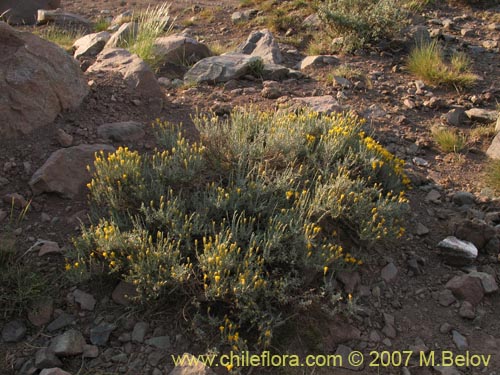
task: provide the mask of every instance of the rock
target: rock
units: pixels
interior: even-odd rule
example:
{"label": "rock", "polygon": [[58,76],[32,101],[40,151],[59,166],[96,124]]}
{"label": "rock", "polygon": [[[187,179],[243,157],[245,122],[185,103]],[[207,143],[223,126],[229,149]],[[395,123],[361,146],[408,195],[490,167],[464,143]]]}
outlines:
{"label": "rock", "polygon": [[437,365],[432,368],[440,375],[462,375],[462,373],[458,370],[457,370],[455,366],[443,366]]}
{"label": "rock", "polygon": [[468,343],[466,338],[457,331],[453,329],[452,334],[453,340],[456,346],[459,350],[466,350],[468,347]]}
{"label": "rock", "polygon": [[157,56],[163,64],[170,64],[188,66],[193,64],[204,58],[211,56],[211,53],[208,47],[194,39],[181,35],[170,35],[163,37],[157,38],[154,43],[154,49]]}
{"label": "rock", "polygon": [[0,21],[0,45],[2,49],[0,64],[0,91],[3,95],[0,101],[0,113],[2,113],[2,123],[0,127],[0,139],[11,138],[28,133],[35,129],[51,123],[61,111],[77,108],[89,91],[86,81],[78,65],[67,53],[57,46],[30,33],[18,31]]}
{"label": "rock", "polygon": [[305,18],[302,22],[302,25],[309,28],[318,28],[321,26],[322,22],[318,14],[317,13],[313,13]]}
{"label": "rock", "polygon": [[6,211],[0,209],[0,222],[1,222],[6,219],[8,215]]}
{"label": "rock", "polygon": [[137,33],[138,27],[137,23],[133,22],[122,23],[118,29],[111,37],[105,45],[104,49],[122,47],[131,37]]}
{"label": "rock", "polygon": [[463,301],[460,307],[459,311],[459,315],[463,318],[470,319],[474,319],[475,317],[475,311],[474,307],[471,303],[467,301]]}
{"label": "rock", "polygon": [[73,141],[73,136],[72,136],[61,129],[58,129],[57,132],[57,140],[62,147],[68,147],[72,145]]}
{"label": "rock", "polygon": [[74,323],[76,319],[75,318],[74,316],[63,312],[47,326],[47,331],[52,332],[68,326]]}
{"label": "rock", "polygon": [[335,87],[346,88],[350,88],[352,87],[352,83],[347,79],[341,76],[334,75],[333,78],[333,86]]}
{"label": "rock", "polygon": [[130,89],[136,94],[143,98],[154,99],[163,101],[163,94],[155,75],[149,66],[141,59],[136,55],[124,49],[117,48],[104,49],[98,56],[95,63],[89,67],[88,72],[110,72],[120,74]]}
{"label": "rock", "polygon": [[28,319],[34,326],[39,327],[44,325],[50,322],[54,308],[53,307],[53,299],[47,296],[45,297],[40,297],[35,300],[31,308],[28,313]]}
{"label": "rock", "polygon": [[475,35],[475,31],[472,29],[466,28],[462,28],[460,31],[461,35],[465,37],[473,37]]}
{"label": "rock", "polygon": [[497,119],[495,127],[495,130],[498,134],[500,131],[500,113]]}
{"label": "rock", "polygon": [[281,90],[277,87],[264,87],[261,92],[261,96],[264,98],[271,99],[276,99],[282,96],[282,94]]}
{"label": "rock", "polygon": [[456,237],[474,244],[476,248],[483,249],[486,244],[496,235],[495,229],[482,220],[476,219],[470,220],[466,219],[459,222],[455,227],[454,234]]}
{"label": "rock", "polygon": [[78,59],[82,57],[95,57],[102,51],[104,47],[111,37],[111,34],[106,31],[85,35],[74,42],[73,47],[75,49],[74,54],[74,58]]}
{"label": "rock", "polygon": [[91,329],[90,332],[90,340],[93,345],[104,346],[108,342],[111,332],[116,329],[116,325],[107,323],[102,323],[97,326]]}
{"label": "rock", "polygon": [[393,282],[396,278],[398,274],[398,270],[396,266],[392,262],[388,264],[381,270],[381,276],[384,281],[388,283],[389,283]]}
{"label": "rock", "polygon": [[33,175],[29,183],[35,195],[47,192],[60,194],[65,197],[72,198],[82,191],[86,183],[90,182],[90,174],[87,170],[87,165],[93,166],[94,154],[99,151],[112,152],[115,150],[112,146],[101,144],[88,145],[87,143],[80,145],[58,150],[53,153],[42,166]]}
{"label": "rock", "polygon": [[498,112],[494,110],[489,110],[477,108],[473,108],[466,111],[465,112],[466,114],[471,120],[488,124],[496,121],[498,117]]}
{"label": "rock", "polygon": [[361,358],[360,362],[361,366],[354,366],[351,364],[353,359],[357,357],[351,357],[351,352],[353,351],[350,347],[340,344],[342,345],[339,345],[335,353],[336,356],[341,356],[342,360],[337,362],[340,367],[350,370],[359,371],[364,370],[364,366],[362,358],[362,354],[360,352],[360,357],[356,358]]}
{"label": "rock", "polygon": [[237,79],[251,72],[253,66],[262,62],[261,58],[242,54],[222,54],[224,55],[209,57],[201,60],[192,67],[184,76],[184,81],[190,83],[202,83],[204,82],[212,84],[229,81],[233,79]]}
{"label": "rock", "polygon": [[396,338],[397,334],[397,332],[393,325],[387,324],[383,327],[382,332],[383,334],[388,337],[393,339]]}
{"label": "rock", "polygon": [[170,337],[168,336],[159,336],[157,337],[153,337],[145,341],[146,344],[157,348],[163,350],[167,350],[171,347],[170,341]]}
{"label": "rock", "polygon": [[54,10],[47,10],[39,9],[37,12],[37,24],[41,25],[49,23],[49,22],[58,25],[67,27],[68,26],[79,29],[87,33],[91,31],[92,27],[91,22],[87,19],[79,15],[71,13],[66,12],[59,8]]}
{"label": "rock", "polygon": [[48,368],[50,369],[45,369],[41,371],[39,375],[71,375],[71,374],[59,368]]}
{"label": "rock", "polygon": [[448,289],[444,289],[439,293],[438,297],[438,301],[441,306],[447,307],[456,302],[456,299],[452,292]]}
{"label": "rock", "polygon": [[423,236],[429,233],[430,231],[426,226],[419,222],[416,227],[415,232],[418,236]]}
{"label": "rock", "polygon": [[447,283],[445,287],[450,290],[456,298],[467,301],[474,305],[476,305],[483,299],[484,293],[482,285],[480,279],[466,275],[456,276],[451,279]]}
{"label": "rock", "polygon": [[42,348],[37,351],[35,357],[35,367],[38,369],[48,369],[62,366],[62,362],[57,358],[55,354],[51,349],[47,348]]}
{"label": "rock", "polygon": [[75,302],[79,304],[82,310],[93,311],[95,307],[96,303],[96,301],[94,297],[90,294],[85,292],[78,289],[77,289],[73,291],[73,294]]}
{"label": "rock", "polygon": [[138,140],[142,139],[145,135],[144,126],[142,123],[131,121],[126,122],[112,123],[104,124],[98,127],[97,132],[98,137],[106,140],[110,140],[118,142],[126,142],[131,141]]}
{"label": "rock", "polygon": [[279,64],[283,62],[283,58],[277,42],[275,40],[271,32],[267,28],[259,31],[255,31],[250,34],[246,41],[237,48],[235,52],[249,55],[259,57],[266,63]]}
{"label": "rock", "polygon": [[207,366],[200,361],[198,361],[196,357],[188,353],[184,353],[182,356],[185,360],[182,365],[177,365],[168,375],[214,375],[214,372]]}
{"label": "rock", "polygon": [[488,273],[484,272],[473,271],[468,274],[469,278],[470,277],[478,278],[480,280],[485,294],[490,294],[496,292],[499,288],[496,282],[495,277]]}
{"label": "rock", "polygon": [[324,96],[310,97],[292,98],[292,110],[298,109],[304,107],[308,108],[311,110],[320,114],[324,114],[328,115],[334,112],[341,112],[346,109],[339,105],[338,101],[334,97],[330,95],[326,95]]}
{"label": "rock", "polygon": [[15,25],[31,25],[36,22],[38,9],[58,9],[61,5],[61,0],[25,0],[21,1],[17,0],[2,0],[0,3],[0,15],[9,23]]}
{"label": "rock", "polygon": [[40,257],[45,255],[54,254],[61,254],[62,252],[61,248],[59,247],[58,243],[51,241],[44,241],[44,242],[40,248],[38,255]]}
{"label": "rock", "polygon": [[20,209],[27,207],[28,203],[24,197],[17,193],[10,193],[3,196],[3,202],[10,206],[13,206]]}
{"label": "rock", "polygon": [[439,329],[442,334],[445,334],[450,333],[453,328],[450,324],[445,322],[440,327],[440,329]]}
{"label": "rock", "polygon": [[293,78],[298,79],[303,77],[302,73],[298,71],[290,69],[284,66],[270,63],[265,63],[263,67],[262,74],[261,73],[262,79],[269,80],[278,81],[283,80],[289,78]]}
{"label": "rock", "polygon": [[27,330],[25,324],[21,321],[16,320],[9,322],[3,327],[1,335],[4,342],[9,343],[14,343],[19,342],[24,339]]}
{"label": "rock", "polygon": [[495,159],[500,159],[500,133],[498,133],[494,138],[491,144],[487,150],[486,153],[490,158]]}
{"label": "rock", "polygon": [[431,43],[431,36],[426,26],[419,25],[414,27],[411,30],[411,43],[417,46],[420,46],[425,45]]}
{"label": "rock", "polygon": [[491,50],[497,48],[499,44],[498,45],[498,41],[494,40],[486,40],[482,42],[482,46],[488,50]]}
{"label": "rock", "polygon": [[243,11],[239,11],[232,13],[231,18],[231,20],[234,24],[250,20],[256,16],[258,12],[258,10],[254,9],[250,9]]}
{"label": "rock", "polygon": [[99,349],[98,347],[94,345],[90,345],[86,344],[85,346],[84,344],[83,352],[82,356],[85,358],[97,358],[99,355]]}
{"label": "rock", "polygon": [[314,68],[337,65],[339,61],[335,56],[327,55],[316,55],[312,56],[306,56],[295,68],[299,70],[304,70]]}
{"label": "rock", "polygon": [[130,305],[130,298],[133,298],[137,296],[137,292],[135,287],[131,284],[124,281],[120,281],[118,285],[115,288],[112,293],[112,300],[118,304],[126,306]]}
{"label": "rock", "polygon": [[352,294],[361,283],[361,277],[358,271],[340,270],[337,275],[337,279],[344,285],[344,291],[349,294]]}
{"label": "rock", "polygon": [[454,193],[452,197],[452,201],[458,206],[468,205],[471,206],[476,203],[475,202],[475,197],[472,193],[463,191],[459,191],[459,192]]}
{"label": "rock", "polygon": [[462,241],[453,236],[450,236],[439,242],[438,246],[441,251],[441,255],[445,260],[447,264],[455,266],[462,266],[471,264],[477,257],[478,251],[475,245],[471,243],[466,241]]}
{"label": "rock", "polygon": [[352,340],[359,340],[361,336],[360,330],[354,326],[340,319],[338,319],[330,324],[328,328],[329,334],[325,338],[325,344],[326,350],[330,351],[335,349],[339,344],[346,343]]}
{"label": "rock", "polygon": [[149,328],[149,324],[145,322],[139,322],[134,325],[134,327],[131,336],[131,340],[137,342],[142,343],[147,332]]}
{"label": "rock", "polygon": [[60,335],[53,338],[51,343],[49,347],[57,356],[67,356],[78,355],[83,353],[83,348],[85,344],[85,340],[83,336],[79,331],[72,329]]}
{"label": "rock", "polygon": [[439,204],[441,201],[441,193],[438,191],[434,189],[433,189],[429,191],[425,198],[424,197],[425,202]]}
{"label": "rock", "polygon": [[451,110],[445,115],[445,117],[447,123],[453,126],[460,126],[464,124],[468,117],[467,116],[464,109],[462,108],[455,108]]}

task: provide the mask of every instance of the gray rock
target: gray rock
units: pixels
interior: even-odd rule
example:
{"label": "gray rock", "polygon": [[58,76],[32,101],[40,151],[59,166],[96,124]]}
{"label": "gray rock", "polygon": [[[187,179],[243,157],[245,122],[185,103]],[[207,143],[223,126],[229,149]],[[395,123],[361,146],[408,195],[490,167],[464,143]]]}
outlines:
{"label": "gray rock", "polygon": [[318,14],[317,13],[313,13],[305,18],[302,22],[302,25],[309,28],[318,28],[321,26],[322,22]]}
{"label": "gray rock", "polygon": [[78,289],[76,289],[73,293],[74,298],[76,302],[80,305],[81,309],[89,311],[93,311],[95,307],[96,303],[96,301],[94,297],[90,294],[82,291]]}
{"label": "gray rock", "polygon": [[91,329],[90,332],[90,340],[93,345],[104,346],[108,342],[111,332],[116,329],[116,325],[108,323],[102,323],[97,326]]}
{"label": "gray rock", "polygon": [[262,72],[262,79],[269,80],[278,81],[290,78],[298,79],[303,77],[303,75],[300,71],[293,70],[281,65],[269,63],[265,63]]}
{"label": "gray rock", "polygon": [[250,34],[246,41],[237,48],[235,52],[259,57],[266,63],[278,64],[282,63],[283,59],[280,49],[271,32],[267,28],[259,31],[255,31]]}
{"label": "gray rock", "polygon": [[438,301],[441,306],[447,307],[456,302],[456,299],[452,292],[448,289],[444,289],[439,293],[438,297]]}
{"label": "gray rock", "polygon": [[131,337],[132,341],[138,342],[141,343],[144,341],[144,338],[149,328],[149,324],[145,322],[139,322],[134,325],[134,326]]}
{"label": "gray rock", "polygon": [[62,366],[62,362],[57,358],[55,354],[51,349],[47,348],[42,348],[37,351],[35,357],[35,367],[39,369],[47,369]]}
{"label": "gray rock", "polygon": [[82,334],[78,330],[71,329],[60,335],[53,338],[51,343],[49,347],[57,356],[70,356],[82,354],[85,343],[86,345],[85,340]]}
{"label": "gray rock", "polygon": [[51,319],[54,308],[53,307],[53,299],[49,296],[43,296],[35,299],[31,308],[28,313],[28,319],[34,326],[39,327],[44,325],[48,323]]}
{"label": "gray rock", "polygon": [[437,366],[433,366],[433,369],[440,375],[462,375],[462,373],[454,366],[445,366],[435,365]]}
{"label": "gray rock", "polygon": [[475,309],[473,305],[469,302],[467,301],[463,301],[460,307],[459,311],[459,315],[464,318],[469,319],[474,319],[475,317]]}
{"label": "gray rock", "polygon": [[47,331],[52,332],[68,326],[74,323],[76,318],[72,315],[63,312],[47,326]]}
{"label": "gray rock", "polygon": [[464,109],[462,108],[455,108],[451,110],[445,115],[445,117],[447,123],[453,126],[460,126],[464,124],[468,117],[467,116]]}
{"label": "gray rock", "polygon": [[439,329],[442,334],[446,334],[450,333],[453,328],[449,323],[445,322],[440,327],[440,329]]}
{"label": "gray rock", "polygon": [[397,332],[394,326],[389,324],[387,324],[383,327],[382,332],[383,334],[388,337],[393,339],[396,338],[397,334]]}
{"label": "gray rock", "polygon": [[125,363],[128,361],[128,357],[126,353],[120,353],[111,357],[111,361],[117,363]]}
{"label": "gray rock", "polygon": [[95,57],[102,51],[104,47],[111,37],[111,34],[106,31],[85,35],[74,42],[73,47],[75,49],[74,53],[74,57],[77,59],[83,57]]}
{"label": "gray rock", "polygon": [[[182,358],[186,358],[183,365],[177,365],[168,375],[214,375],[214,372],[207,366],[200,361],[196,360],[196,357],[188,353],[184,353]],[[193,364],[190,366],[187,364],[189,363]]]}
{"label": "gray rock", "polygon": [[62,129],[59,129],[58,128],[56,138],[57,136],[57,140],[62,147],[68,147],[72,145],[73,143],[73,136],[67,133]]}
{"label": "gray rock", "polygon": [[452,334],[453,340],[456,346],[459,350],[466,350],[468,347],[468,343],[466,338],[457,331],[453,329]]}
{"label": "gray rock", "polygon": [[0,64],[0,91],[2,95],[0,101],[0,113],[2,113],[2,124],[0,128],[0,139],[13,138],[29,133],[35,129],[52,123],[58,114],[62,111],[78,108],[89,91],[86,79],[77,63],[61,48],[30,33],[13,29],[4,22],[0,22],[0,45],[2,45],[2,60]]}
{"label": "gray rock", "polygon": [[253,66],[262,62],[261,58],[242,54],[222,54],[224,55],[209,57],[201,60],[192,67],[184,76],[184,81],[190,83],[201,83],[205,82],[214,84],[240,78],[245,75],[250,73]]}
{"label": "gray rock", "polygon": [[[136,55],[124,49],[118,48],[105,48],[97,57],[96,62],[88,68],[87,72],[110,72],[120,74],[130,89],[136,94],[143,98],[154,99],[162,103],[164,96],[159,84],[154,73],[148,65]],[[161,106],[157,109],[161,110]]]}
{"label": "gray rock", "polygon": [[113,33],[113,34],[106,44],[104,49],[121,47],[130,39],[137,33],[138,27],[137,23],[133,22],[122,23],[116,32]]}
{"label": "gray rock", "polygon": [[475,204],[475,197],[473,193],[463,191],[459,191],[459,192],[454,193],[452,199],[454,203],[458,206],[468,205],[472,205]]}
{"label": "gray rock", "polygon": [[208,57],[212,54],[209,49],[205,44],[201,43],[194,39],[183,35],[170,35],[163,37],[157,38],[154,43],[154,47],[155,53],[163,64],[170,64],[187,66],[195,63],[204,58]]}
{"label": "gray rock", "polygon": [[31,25],[36,22],[38,9],[58,9],[61,5],[61,0],[25,0],[21,1],[17,0],[2,0],[0,3],[0,13],[2,19],[6,20],[9,24],[16,25]]}
{"label": "gray rock", "polygon": [[426,226],[419,222],[416,227],[415,232],[418,236],[422,236],[427,235],[430,231]]}
{"label": "gray rock", "polygon": [[118,142],[124,142],[138,140],[142,139],[145,135],[144,126],[142,123],[131,121],[126,122],[112,123],[104,124],[98,127],[97,130],[98,137],[103,139],[110,140]]}
{"label": "gray rock", "polygon": [[80,29],[84,32],[89,33],[92,29],[91,22],[87,19],[79,15],[63,11],[61,8],[53,10],[47,10],[39,9],[37,12],[37,24],[41,25],[49,23],[49,22],[61,26],[69,26]]}
{"label": "gray rock", "polygon": [[153,337],[145,341],[146,344],[157,348],[162,350],[166,350],[170,348],[171,345],[169,336],[160,336],[156,337]]}
{"label": "gray rock", "polygon": [[90,345],[86,344],[87,345],[84,345],[82,356],[85,358],[97,358],[99,355],[99,349],[98,347],[94,345]]}
{"label": "gray rock", "polygon": [[247,21],[253,18],[257,15],[258,11],[259,10],[253,9],[249,9],[244,11],[239,11],[232,13],[231,17],[231,21],[236,24],[242,22]]}
{"label": "gray rock", "polygon": [[482,286],[485,294],[490,294],[496,292],[499,288],[496,282],[495,277],[488,273],[475,271],[473,271],[468,274],[469,277],[472,277],[480,279],[481,283]]}
{"label": "gray rock", "polygon": [[483,249],[486,244],[497,234],[493,226],[488,225],[485,221],[478,219],[466,219],[459,222],[455,225],[454,234],[456,237],[472,243],[479,249]]}
{"label": "gray rock", "polygon": [[14,343],[19,342],[24,339],[25,335],[26,335],[27,329],[23,322],[18,320],[13,321],[9,322],[3,327],[1,335],[4,342],[9,343]]}
{"label": "gray rock", "polygon": [[126,306],[130,305],[131,299],[137,296],[137,292],[135,286],[131,284],[124,281],[120,281],[118,285],[115,288],[112,293],[112,298],[114,302],[121,305]]}
{"label": "gray rock", "polygon": [[418,46],[423,45],[429,44],[431,41],[431,36],[426,26],[418,25],[420,26],[416,26],[411,29],[411,43]]}
{"label": "gray rock", "polygon": [[29,183],[35,195],[46,192],[53,193],[57,193],[65,197],[72,198],[82,191],[91,178],[90,174],[87,169],[87,165],[93,166],[94,154],[102,150],[105,152],[111,152],[115,150],[112,146],[100,144],[91,145],[83,144],[81,145],[58,150],[53,153],[42,166],[33,175]]}
{"label": "gray rock", "polygon": [[71,374],[59,368],[48,368],[50,369],[45,369],[41,371],[39,375],[71,375]]}
{"label": "gray rock", "polygon": [[59,246],[57,242],[49,241],[44,241],[44,242],[40,248],[38,255],[40,257],[45,255],[52,254],[61,254],[62,250]]}
{"label": "gray rock", "polygon": [[450,236],[439,242],[438,246],[440,249],[440,255],[444,258],[445,262],[451,265],[456,266],[462,266],[471,264],[477,257],[478,251],[475,245],[469,242],[460,240],[453,236]]}
{"label": "gray rock", "polygon": [[438,191],[434,189],[433,189],[429,191],[425,198],[424,197],[425,202],[439,204],[441,201],[441,193]]}
{"label": "gray rock", "polygon": [[484,295],[483,287],[479,278],[468,275],[462,275],[460,276],[456,276],[451,279],[447,283],[445,287],[450,290],[456,298],[467,301],[476,306],[482,299]]}
{"label": "gray rock", "polygon": [[313,56],[306,56],[296,67],[296,69],[301,70],[305,70],[309,68],[316,68],[320,67],[338,65],[339,61],[335,56],[327,55],[315,55]]}
{"label": "gray rock", "polygon": [[480,122],[485,123],[492,123],[497,120],[498,116],[499,115],[497,111],[493,110],[489,110],[477,108],[473,108],[466,111],[465,112],[466,114],[471,120]]}
{"label": "gray rock", "polygon": [[304,108],[308,108],[313,111],[322,114],[330,114],[334,112],[342,112],[346,108],[339,105],[338,101],[331,95],[327,95],[323,96],[294,98],[292,98],[292,110],[303,107]]}
{"label": "gray rock", "polygon": [[264,98],[271,99],[276,99],[282,96],[282,94],[281,90],[277,87],[264,87],[261,92],[261,96]]}
{"label": "gray rock", "polygon": [[346,88],[350,88],[352,87],[352,83],[347,79],[341,76],[339,76],[335,75],[334,77],[333,75],[333,83],[334,87]]}
{"label": "gray rock", "polygon": [[350,370],[357,371],[362,371],[364,368],[364,363],[357,367],[352,365],[350,360],[349,359],[350,354],[353,350],[349,347],[343,344],[339,345],[335,353],[337,355],[342,357],[342,361],[337,363],[340,367]]}
{"label": "gray rock", "polygon": [[388,283],[389,283],[393,282],[396,278],[398,274],[398,270],[396,266],[392,262],[388,264],[381,270],[381,276],[384,281]]}
{"label": "gray rock", "polygon": [[500,159],[500,133],[498,133],[494,138],[491,144],[487,150],[486,153],[490,158],[495,159]]}

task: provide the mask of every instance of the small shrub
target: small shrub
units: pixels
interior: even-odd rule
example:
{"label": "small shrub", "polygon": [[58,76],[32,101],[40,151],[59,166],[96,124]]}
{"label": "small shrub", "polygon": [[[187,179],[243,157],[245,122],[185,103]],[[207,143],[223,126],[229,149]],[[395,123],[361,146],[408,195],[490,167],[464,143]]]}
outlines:
{"label": "small shrub", "polygon": [[[110,155],[98,154],[95,161],[95,171],[89,187],[91,202],[100,209],[99,217],[75,242],[75,253],[66,266],[70,272],[78,262],[77,272],[86,277],[100,269],[116,274],[135,285],[141,296],[150,300],[174,291],[192,300],[196,319],[210,324],[221,337],[221,342],[243,351],[252,342],[268,347],[273,336],[273,329],[298,311],[304,311],[313,303],[338,303],[338,294],[330,295],[327,275],[342,265],[358,265],[362,263],[342,247],[338,237],[342,231],[368,242],[403,235],[402,219],[408,205],[403,190],[408,181],[403,172],[403,163],[361,130],[363,122],[353,114],[337,114],[322,116],[312,112],[293,114],[236,110],[227,121],[213,116],[199,116],[193,120],[200,134],[200,143],[188,142],[178,127],[168,123],[157,122],[155,127],[160,148],[148,156],[123,148]],[[256,332],[255,336],[244,335],[242,330]]]}
{"label": "small shrub", "polygon": [[348,51],[354,50],[363,46],[367,43],[376,42],[382,39],[389,37],[400,31],[407,16],[396,0],[323,0],[325,1],[316,0],[315,4],[319,16],[325,25],[331,37],[335,38],[339,37],[342,38],[342,48]]}
{"label": "small shrub", "polygon": [[431,133],[434,140],[441,150],[445,152],[460,152],[464,148],[466,143],[466,139],[464,135],[458,134],[455,130],[439,127],[435,127],[431,129]]}
{"label": "small shrub", "polygon": [[423,43],[415,47],[410,54],[408,61],[408,70],[432,86],[442,85],[460,87],[458,88],[468,87],[474,84],[478,77],[470,72],[470,61],[465,54],[454,54],[449,65],[445,63],[443,56],[442,50],[436,42],[430,43]]}
{"label": "small shrub", "polygon": [[38,35],[42,38],[56,44],[68,52],[70,51],[75,41],[85,34],[79,30],[72,30],[62,29],[52,25],[35,31],[33,32]]}
{"label": "small shrub", "polygon": [[489,159],[487,163],[488,163],[485,169],[485,181],[489,187],[490,187],[496,191],[496,192],[500,192],[500,160]]}
{"label": "small shrub", "polygon": [[265,66],[264,61],[259,56],[257,59],[256,57],[253,61],[252,60],[248,66],[248,73],[253,76],[258,78],[262,77],[264,70]]}
{"label": "small shrub", "polygon": [[102,18],[97,19],[93,26],[94,26],[94,28],[95,32],[99,32],[106,31],[109,27],[111,23],[110,20],[104,17],[100,17]]}

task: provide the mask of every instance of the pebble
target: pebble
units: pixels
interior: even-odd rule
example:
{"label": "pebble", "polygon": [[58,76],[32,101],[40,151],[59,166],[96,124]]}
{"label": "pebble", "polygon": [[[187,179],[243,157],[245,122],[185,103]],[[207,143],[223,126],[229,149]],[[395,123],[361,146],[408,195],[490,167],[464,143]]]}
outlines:
{"label": "pebble", "polygon": [[471,303],[467,301],[463,301],[461,306],[459,310],[459,315],[463,318],[470,319],[474,319],[475,317],[475,311],[474,307]]}
{"label": "pebble", "polygon": [[15,321],[8,322],[4,327],[1,334],[3,341],[9,343],[14,343],[19,342],[24,339],[27,331],[26,325],[22,321],[18,320],[13,320]]}
{"label": "pebble", "polygon": [[453,329],[452,333],[452,337],[454,342],[456,346],[459,350],[466,350],[468,347],[468,343],[466,338],[457,331]]}
{"label": "pebble", "polygon": [[83,353],[83,349],[85,344],[85,340],[82,334],[78,330],[72,329],[60,335],[53,338],[49,348],[52,349],[57,356],[68,356],[77,355]]}
{"label": "pebble", "polygon": [[393,282],[396,278],[398,274],[398,270],[396,266],[392,262],[388,264],[382,269],[381,274],[382,279],[388,283],[389,283]]}
{"label": "pebble", "polygon": [[111,332],[116,329],[116,325],[108,323],[102,323],[97,326],[91,329],[90,332],[90,340],[92,344],[100,346],[104,346],[108,342]]}
{"label": "pebble", "polygon": [[139,322],[134,325],[134,327],[131,336],[131,340],[137,342],[142,343],[147,332],[149,328],[149,324],[145,322]]}
{"label": "pebble", "polygon": [[90,294],[85,292],[78,289],[76,289],[73,293],[74,298],[75,302],[79,304],[82,310],[93,311],[95,307],[96,303],[96,301],[94,297]]}

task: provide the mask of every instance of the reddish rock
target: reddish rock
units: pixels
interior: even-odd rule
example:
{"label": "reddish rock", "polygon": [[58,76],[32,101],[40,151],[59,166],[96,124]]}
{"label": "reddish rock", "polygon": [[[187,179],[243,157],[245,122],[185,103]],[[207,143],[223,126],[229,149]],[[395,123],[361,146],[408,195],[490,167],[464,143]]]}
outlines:
{"label": "reddish rock", "polygon": [[473,305],[477,305],[482,299],[484,295],[483,287],[479,278],[468,276],[470,275],[463,275],[461,276],[456,276],[447,282],[446,287],[447,289],[451,290],[455,297],[459,299],[468,301]]}

